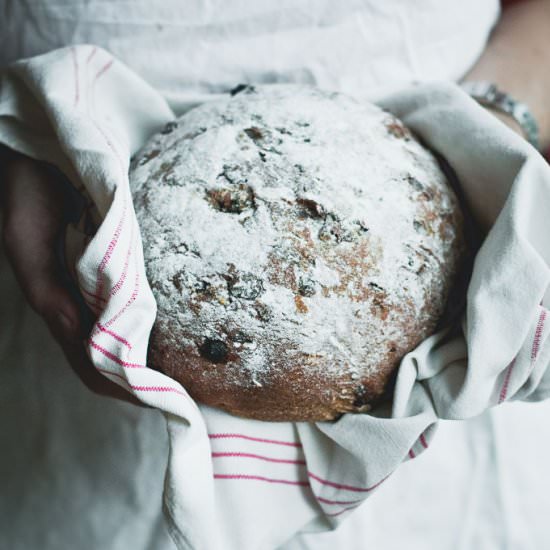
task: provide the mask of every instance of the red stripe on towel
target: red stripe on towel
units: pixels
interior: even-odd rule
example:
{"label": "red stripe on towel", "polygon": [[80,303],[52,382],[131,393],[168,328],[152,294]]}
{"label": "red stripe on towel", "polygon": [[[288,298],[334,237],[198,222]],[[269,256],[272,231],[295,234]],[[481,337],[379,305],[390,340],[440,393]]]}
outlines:
{"label": "red stripe on towel", "polygon": [[[137,298],[140,290],[140,275],[138,266],[136,265],[136,271],[134,287],[133,291],[130,297],[126,303],[121,310],[120,310],[103,325],[107,327],[112,325],[131,305]],[[137,264],[137,259],[135,263]]]}
{"label": "red stripe on towel", "polygon": [[339,515],[347,511],[352,510],[358,507],[360,505],[355,505],[357,506],[353,506],[345,508],[337,512],[331,513],[329,513],[325,512],[325,515],[328,516],[334,517]]}
{"label": "red stripe on towel", "polygon": [[355,504],[363,502],[364,499],[355,500],[347,501],[339,501],[331,500],[321,497],[316,497],[318,501],[324,503],[324,504],[335,505],[340,505]]}
{"label": "red stripe on towel", "polygon": [[167,392],[171,392],[179,394],[185,396],[186,394],[176,388],[165,386],[150,386],[130,385],[130,387],[136,391],[147,392],[159,392],[163,393]]}
{"label": "red stripe on towel", "polygon": [[[276,444],[280,445],[296,447],[303,447],[300,443],[291,442],[267,439],[252,437],[247,435],[234,433],[217,433],[215,434],[209,434],[209,439],[215,439],[236,438],[254,441],[262,443]],[[308,476],[322,484],[330,486],[339,489],[357,492],[369,492],[373,490],[383,483],[388,478],[390,474],[375,484],[366,488],[347,485],[323,479],[309,471],[308,472]]]}
{"label": "red stripe on towel", "polygon": [[110,330],[106,328],[101,324],[98,322],[96,326],[98,330],[111,336],[115,339],[123,344],[131,350],[132,348],[132,344],[127,340],[113,331]]}
{"label": "red stripe on towel", "polygon": [[103,272],[112,256],[112,255],[117,244],[126,218],[127,206],[127,201],[125,196],[123,211],[121,217],[115,230],[115,232],[100,263],[97,270],[97,274],[95,294],[101,297],[104,284],[103,281]]}
{"label": "red stripe on towel", "polygon": [[117,373],[104,369],[96,367],[96,371],[97,370],[104,373],[108,375],[114,376],[122,380],[132,389],[136,391],[147,392],[159,392],[163,393],[170,392],[179,394],[187,397],[185,393],[181,391],[176,388],[165,386],[149,386],[133,385],[128,383],[127,379],[123,376]]}
{"label": "red stripe on towel", "polygon": [[147,368],[146,365],[139,364],[135,363],[132,363],[124,361],[115,355],[104,348],[97,344],[94,340],[91,339],[87,342],[95,349],[101,353],[106,357],[112,361],[126,368]]}
{"label": "red stripe on towel", "polygon": [[301,486],[309,486],[309,483],[306,481],[294,481],[282,479],[267,478],[267,477],[251,475],[241,474],[214,474],[214,479],[226,479],[247,480],[264,481],[264,482],[281,484]]}
{"label": "red stripe on towel", "polygon": [[390,474],[375,484],[369,487],[364,488],[342,484],[323,479],[309,471],[308,472],[309,477],[325,485],[333,487],[339,489],[356,492],[369,492],[373,490],[383,483],[389,476]]}
{"label": "red stripe on towel", "polygon": [[504,381],[500,392],[499,397],[498,404],[502,403],[506,399],[507,395],[510,378],[515,364],[516,359],[515,357],[510,363],[507,368]]}
{"label": "red stripe on towel", "polygon": [[91,53],[88,56],[86,62],[87,65],[95,55],[97,51],[97,47],[95,45],[92,49]]}
{"label": "red stripe on towel", "polygon": [[536,327],[535,334],[532,347],[531,356],[531,360],[533,363],[536,359],[539,351],[540,346],[540,342],[543,330],[546,317],[547,311],[546,309],[542,309],[541,313],[540,313],[538,322]]}
{"label": "red stripe on towel", "polygon": [[96,81],[108,71],[111,67],[113,65],[114,59],[110,59],[98,72],[95,76],[94,78],[94,82]]}
{"label": "red stripe on towel", "polygon": [[420,442],[422,446],[426,449],[428,448],[428,445],[424,435],[424,433],[423,432],[420,436]]}
{"label": "red stripe on towel", "polygon": [[265,443],[282,445],[287,446],[297,447],[301,448],[302,446],[300,443],[258,438],[242,434],[232,433],[218,433],[214,434],[209,434],[209,438],[212,439],[237,438],[258,442]]}
{"label": "red stripe on towel", "polygon": [[268,457],[262,455],[258,455],[249,453],[237,452],[212,452],[211,455],[213,458],[232,457],[238,457],[251,458],[277,463],[284,463],[289,464],[304,465],[306,464],[304,460],[299,460],[283,459]]}
{"label": "red stripe on towel", "polygon": [[117,282],[111,289],[109,295],[111,297],[115,295],[123,286],[127,276],[129,264],[130,257],[134,246],[134,225],[132,222],[131,228],[130,243],[127,251],[123,268],[122,272]]}

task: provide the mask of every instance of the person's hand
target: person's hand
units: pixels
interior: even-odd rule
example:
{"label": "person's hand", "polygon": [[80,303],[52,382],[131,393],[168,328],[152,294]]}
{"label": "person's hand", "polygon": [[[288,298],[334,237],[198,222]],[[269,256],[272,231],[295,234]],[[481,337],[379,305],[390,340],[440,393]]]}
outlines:
{"label": "person's hand", "polygon": [[0,158],[0,204],[3,214],[3,241],[7,256],[12,265],[16,277],[31,307],[44,319],[75,373],[89,389],[96,393],[134,403],[141,404],[134,396],[100,374],[92,365],[86,353],[84,345],[92,327],[91,312],[84,310],[85,306],[62,264],[59,254],[61,239],[67,224],[74,215],[74,204],[67,190],[67,184],[52,166],[3,149]]}

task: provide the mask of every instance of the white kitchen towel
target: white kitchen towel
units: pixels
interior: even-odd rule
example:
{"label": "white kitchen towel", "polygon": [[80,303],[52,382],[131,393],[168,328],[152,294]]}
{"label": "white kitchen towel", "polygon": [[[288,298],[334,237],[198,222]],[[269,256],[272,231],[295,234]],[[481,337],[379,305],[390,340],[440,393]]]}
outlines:
{"label": "white kitchen towel", "polygon": [[378,102],[401,118],[453,166],[474,215],[490,231],[475,260],[462,331],[454,337],[438,332],[405,357],[401,365],[391,405],[368,414],[346,415],[336,422],[312,424],[268,423],[240,419],[194,403],[179,384],[145,365],[148,336],[155,316],[155,303],[145,278],[140,237],[127,184],[129,160],[151,134],[175,116],[159,94],[105,50],[84,44],[15,63],[0,76],[0,141],[32,157],[55,163],[94,204],[101,225],[76,262],[81,293],[98,316],[87,346],[94,365],[107,376],[165,414],[170,438],[170,454],[165,487],[165,506],[173,538],[181,549],[273,549],[301,529],[333,529],[404,461],[427,449],[438,418],[467,418],[508,399],[541,400],[550,394],[550,375],[546,374],[550,351],[544,296],[548,286],[550,249],[543,236],[550,230],[544,208],[550,197],[550,170],[537,152],[484,111],[453,84],[437,83],[415,86]]}

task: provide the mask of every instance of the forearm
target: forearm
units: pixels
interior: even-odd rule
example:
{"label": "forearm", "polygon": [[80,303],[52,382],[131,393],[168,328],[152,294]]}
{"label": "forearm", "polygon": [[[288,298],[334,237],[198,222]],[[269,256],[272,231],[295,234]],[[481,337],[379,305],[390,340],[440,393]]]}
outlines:
{"label": "forearm", "polygon": [[[528,0],[518,2],[505,8],[484,52],[472,69],[465,75],[464,80],[483,80],[492,82],[515,98],[527,104],[534,115],[540,127],[540,140],[541,148],[546,149],[550,146],[550,0]],[[514,127],[513,121],[508,120],[509,125]],[[519,130],[517,126],[513,129]]]}

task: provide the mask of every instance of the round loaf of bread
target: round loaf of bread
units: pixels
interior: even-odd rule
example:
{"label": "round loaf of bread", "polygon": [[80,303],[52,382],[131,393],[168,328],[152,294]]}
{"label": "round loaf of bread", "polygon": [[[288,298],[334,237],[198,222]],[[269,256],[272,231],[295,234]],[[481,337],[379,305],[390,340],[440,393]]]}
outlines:
{"label": "round loaf of bread", "polygon": [[149,345],[149,364],[180,382],[195,400],[240,416],[271,421],[314,421],[335,419],[343,413],[367,411],[378,401],[402,357],[432,333],[442,313],[464,248],[462,216],[457,199],[434,156],[392,114],[344,95],[300,85],[238,86],[229,96],[194,108],[151,139],[132,161],[130,181],[143,241],[146,273],[159,309]]}

